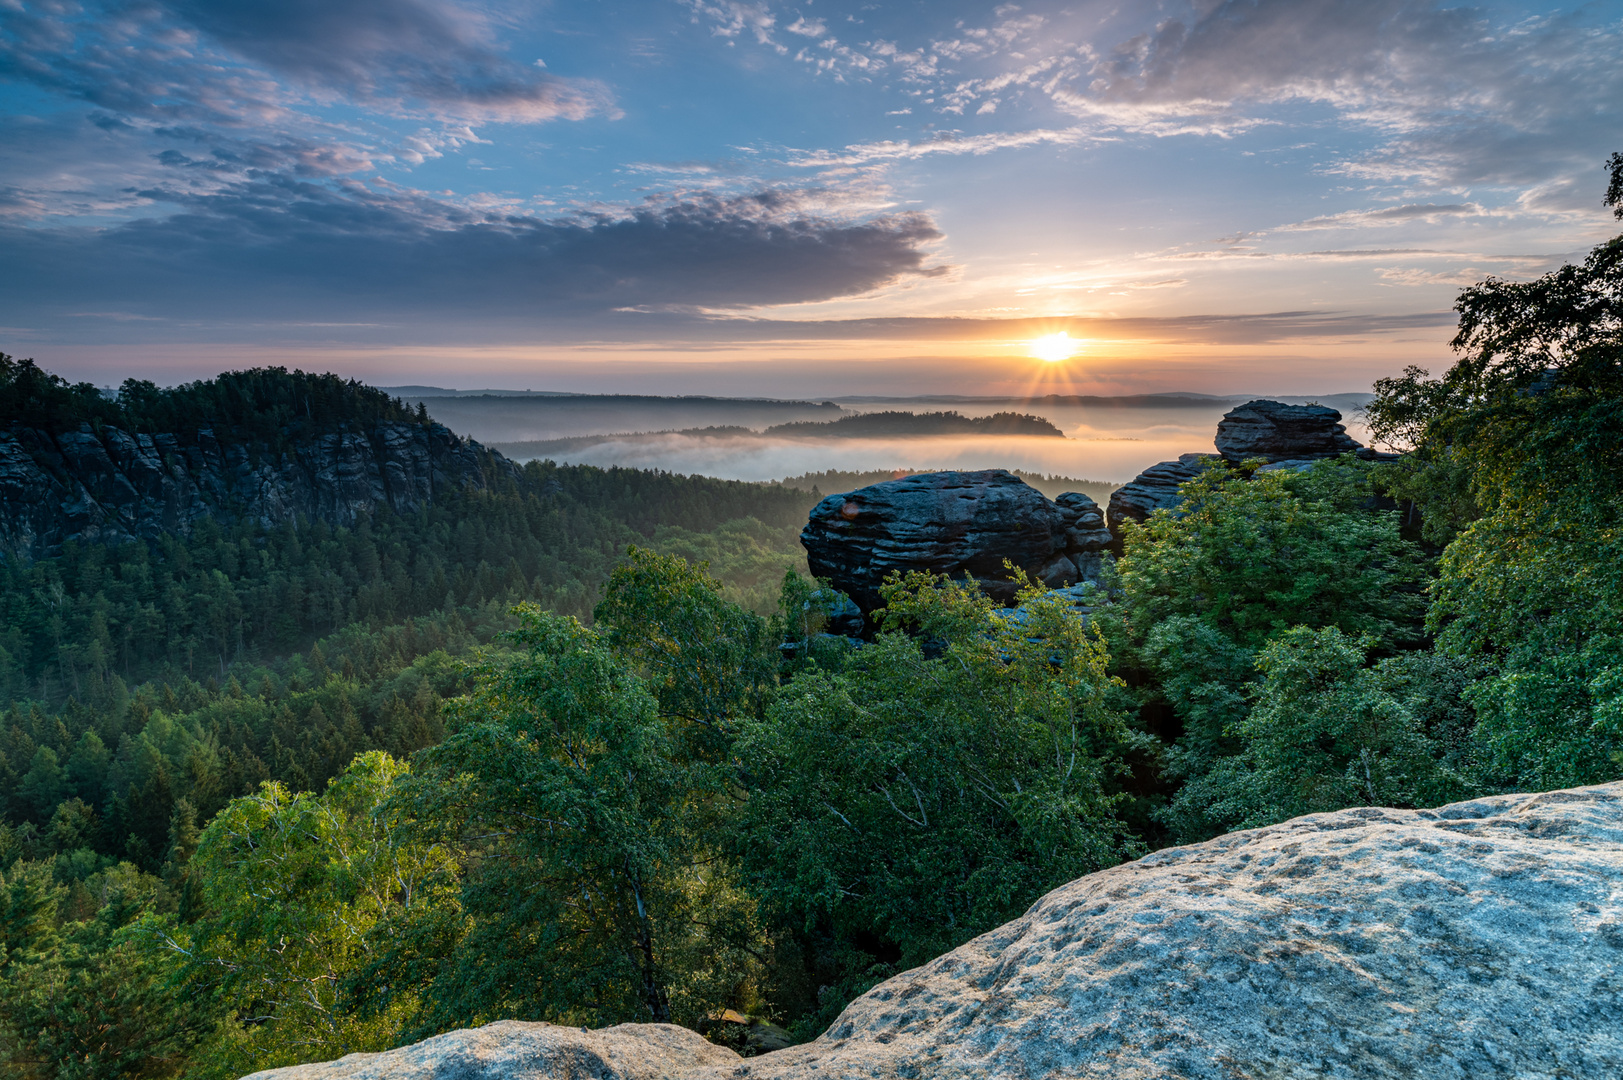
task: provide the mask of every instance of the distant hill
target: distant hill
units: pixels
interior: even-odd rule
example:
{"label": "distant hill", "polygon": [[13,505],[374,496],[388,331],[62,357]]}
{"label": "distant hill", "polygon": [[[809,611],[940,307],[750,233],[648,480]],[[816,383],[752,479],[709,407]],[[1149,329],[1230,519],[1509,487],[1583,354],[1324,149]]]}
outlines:
{"label": "distant hill", "polygon": [[831,420],[846,414],[837,404],[825,402],[695,396],[516,394],[399,394],[405,401],[423,405],[434,419],[487,444],[544,441],[617,432],[654,432],[719,426],[758,429],[786,422]]}
{"label": "distant hill", "polygon": [[50,557],[70,541],[116,544],[188,535],[205,519],[224,524],[250,522],[262,529],[303,520],[347,527],[382,505],[398,513],[418,510],[447,494],[518,479],[519,467],[379,390],[337,376],[269,368],[233,372],[167,389],[128,379],[114,397],[87,383],[71,384],[29,362],[0,355],[0,556]]}
{"label": "distant hill", "polygon": [[1044,418],[1027,414],[1001,412],[982,417],[966,417],[955,411],[920,413],[901,411],[885,411],[847,416],[829,422],[803,421],[780,424],[767,428],[762,434],[769,436],[840,438],[867,438],[958,435],[977,435],[1028,436],[1064,438],[1063,431]]}

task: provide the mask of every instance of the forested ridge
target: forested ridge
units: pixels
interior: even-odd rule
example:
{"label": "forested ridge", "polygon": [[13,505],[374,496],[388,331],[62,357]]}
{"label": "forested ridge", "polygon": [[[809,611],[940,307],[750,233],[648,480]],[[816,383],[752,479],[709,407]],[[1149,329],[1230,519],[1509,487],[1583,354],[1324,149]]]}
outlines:
{"label": "forested ridge", "polygon": [[[1438,377],[1415,368],[1377,384],[1370,429],[1408,454],[1391,463],[1338,458],[1300,470],[1212,465],[1183,488],[1183,505],[1129,526],[1089,619],[1035,584],[1015,620],[972,588],[917,573],[888,584],[881,632],[861,645],[823,631],[840,598],[783,565],[806,492],[653,474],[531,466],[508,486],[467,493],[409,518],[377,513],[350,530],[217,528],[146,548],[78,549],[5,572],[7,684],[0,867],[0,1053],[16,1077],[236,1076],[256,1068],[337,1057],[506,1017],[582,1025],[667,1020],[737,1039],[722,1010],[772,1019],[808,1039],[867,987],[1006,921],[1054,886],[1161,846],[1349,805],[1425,807],[1473,795],[1611,781],[1623,766],[1623,236],[1577,263],[1525,284],[1490,279],[1460,294],[1456,364]],[[122,629],[149,609],[187,653]],[[1623,155],[1613,155],[1607,201],[1623,216]],[[1397,498],[1415,506],[1421,527],[1389,508]]]}

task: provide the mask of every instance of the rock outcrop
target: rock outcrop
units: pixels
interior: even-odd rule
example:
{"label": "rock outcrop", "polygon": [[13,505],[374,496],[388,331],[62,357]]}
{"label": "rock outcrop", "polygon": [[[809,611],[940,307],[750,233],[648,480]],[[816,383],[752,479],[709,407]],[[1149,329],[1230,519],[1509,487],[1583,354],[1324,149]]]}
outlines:
{"label": "rock outcrop", "polygon": [[1120,541],[1124,521],[1145,521],[1155,509],[1173,509],[1183,501],[1177,487],[1193,477],[1209,462],[1237,463],[1260,458],[1270,463],[1263,468],[1304,468],[1314,462],[1352,451],[1366,458],[1390,459],[1399,456],[1374,452],[1347,436],[1340,411],[1320,405],[1293,405],[1267,400],[1254,400],[1231,410],[1220,420],[1214,442],[1218,454],[1183,454],[1178,460],[1157,463],[1111,494],[1107,520],[1114,539]]}
{"label": "rock outcrop", "polygon": [[1158,463],[1142,472],[1132,481],[1112,493],[1108,505],[1108,527],[1114,539],[1120,540],[1123,523],[1128,520],[1143,522],[1154,510],[1175,508],[1182,500],[1178,487],[1197,475],[1210,463],[1223,461],[1219,456],[1207,454],[1191,453],[1182,455],[1178,460]]}
{"label": "rock outcrop", "polygon": [[1007,602],[1016,591],[1003,564],[1006,559],[1055,588],[1098,576],[1100,554],[1111,541],[1098,506],[1085,494],[1065,494],[1053,502],[1004,469],[976,472],[942,472],[918,474],[826,498],[815,507],[801,536],[811,571],[851,597],[865,614],[883,605],[878,588],[889,572],[919,570],[960,578],[967,572],[979,581],[991,596]]}
{"label": "rock outcrop", "polygon": [[273,1069],[251,1074],[251,1080],[567,1080],[660,1080],[687,1075],[704,1066],[729,1066],[742,1060],[734,1051],[712,1044],[691,1030],[667,1024],[630,1024],[594,1030],[532,1022],[502,1021],[479,1028],[456,1031],[383,1053],[356,1053],[334,1061]]}
{"label": "rock outcrop", "polygon": [[1315,815],[1174,849],[1077,880],[1041,898],[1024,916],[853,1001],[823,1037],[737,1066],[697,1070],[692,1080],[830,1080],[913,1075],[938,1080],[1329,1078],[1388,1080],[1623,1076],[1623,782],[1590,788],[1489,798],[1426,811],[1359,809]]}
{"label": "rock outcrop", "polygon": [[1263,458],[1270,462],[1323,459],[1362,449],[1362,444],[1347,436],[1340,411],[1321,405],[1291,405],[1269,400],[1255,400],[1229,411],[1219,422],[1215,442],[1219,454],[1228,461],[1238,463],[1248,459]]}
{"label": "rock outcrop", "polygon": [[488,483],[487,469],[516,475],[516,465],[439,425],[383,422],[367,427],[312,434],[275,451],[262,444],[221,442],[208,427],[186,434],[133,434],[110,427],[56,433],[23,426],[0,431],[0,551],[34,557],[54,554],[67,539],[109,543],[187,533],[199,519],[250,520],[268,527],[303,516],[337,526],[353,524],[359,514],[386,505],[398,512],[415,510],[443,492]]}
{"label": "rock outcrop", "polygon": [[626,1025],[594,1032],[506,1023],[440,1037],[400,1050],[255,1075],[260,1080],[541,1080],[591,1076],[614,1080],[864,1080],[877,1077],[926,1077],[936,1080],[1472,1080],[1479,1078],[1591,1078],[1623,1076],[1623,782],[1563,791],[1493,797],[1422,811],[1365,808],[1313,815],[1160,853],[1076,880],[1039,899],[1023,916],[861,996],[814,1042],[745,1060],[665,1025]]}

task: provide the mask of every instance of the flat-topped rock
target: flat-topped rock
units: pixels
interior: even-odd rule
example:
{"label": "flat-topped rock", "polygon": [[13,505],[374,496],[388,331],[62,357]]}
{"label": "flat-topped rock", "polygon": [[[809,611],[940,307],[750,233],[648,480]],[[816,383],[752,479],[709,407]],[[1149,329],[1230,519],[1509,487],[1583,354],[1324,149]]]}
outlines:
{"label": "flat-topped rock", "polygon": [[1055,588],[1098,577],[1099,553],[1111,542],[1100,509],[1086,494],[1068,493],[1053,502],[1005,469],[975,472],[939,472],[914,475],[826,498],[812,510],[801,538],[812,574],[829,579],[867,614],[883,604],[878,588],[890,572],[926,571],[959,579],[967,572],[995,599],[1010,601],[1016,590],[1003,563],[1006,559]]}
{"label": "flat-topped rock", "polygon": [[1361,449],[1363,445],[1347,436],[1340,411],[1322,405],[1292,405],[1269,400],[1256,400],[1237,407],[1226,414],[1218,424],[1214,445],[1222,457],[1234,463],[1256,458],[1273,461],[1322,459]]}

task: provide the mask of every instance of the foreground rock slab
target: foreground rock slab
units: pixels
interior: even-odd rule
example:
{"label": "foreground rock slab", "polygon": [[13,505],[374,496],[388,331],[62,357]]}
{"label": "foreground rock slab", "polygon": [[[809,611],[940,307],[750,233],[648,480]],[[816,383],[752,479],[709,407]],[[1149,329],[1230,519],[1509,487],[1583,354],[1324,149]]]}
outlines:
{"label": "foreground rock slab", "polygon": [[1623,1077],[1623,783],[1581,789],[1483,799],[1428,811],[1358,809],[1310,816],[1161,853],[1074,881],[1042,898],[1026,915],[926,965],[891,979],[851,1004],[824,1037],[801,1047],[689,1075],[707,1080],[852,1080],[875,1077],[1160,1080],[1343,1078],[1355,1080],[1481,1080],[1485,1078]]}
{"label": "foreground rock slab", "polygon": [[535,1022],[505,1021],[437,1036],[412,1045],[380,1053],[352,1054],[336,1061],[288,1067],[253,1073],[248,1080],[565,1080],[661,1080],[688,1075],[699,1067],[731,1065],[742,1060],[733,1050],[711,1044],[695,1032],[669,1024],[630,1024],[591,1030]]}

